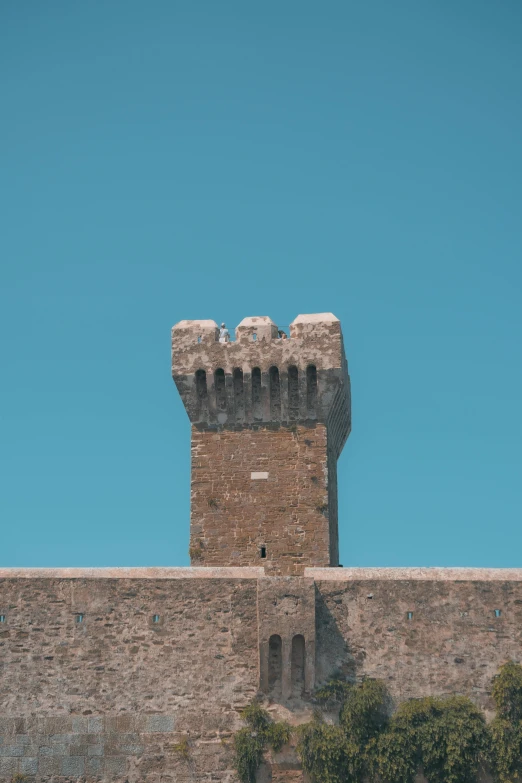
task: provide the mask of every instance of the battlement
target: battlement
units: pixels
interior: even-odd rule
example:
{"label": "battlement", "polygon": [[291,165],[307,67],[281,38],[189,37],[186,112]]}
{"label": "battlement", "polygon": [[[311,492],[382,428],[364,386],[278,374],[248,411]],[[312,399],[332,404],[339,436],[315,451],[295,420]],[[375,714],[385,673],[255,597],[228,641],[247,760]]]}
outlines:
{"label": "battlement", "polygon": [[237,367],[247,373],[254,364],[267,372],[272,363],[292,365],[303,368],[312,363],[319,369],[342,369],[345,364],[340,321],[331,313],[298,315],[290,325],[290,337],[286,339],[279,336],[278,326],[267,316],[245,317],[235,329],[235,339],[228,342],[219,342],[219,327],[214,320],[181,320],[172,329],[172,367],[173,377],[195,373],[199,369],[212,372],[220,368],[231,374]]}
{"label": "battlement", "polygon": [[172,374],[191,421],[196,425],[212,427],[256,424],[266,422],[284,423],[302,421],[316,421],[326,423],[331,429],[330,443],[338,457],[350,431],[350,383],[344,351],[340,321],[331,313],[298,316],[290,326],[290,338],[280,338],[277,325],[267,316],[244,318],[235,330],[235,341],[219,342],[219,328],[213,320],[181,321],[172,328]]}

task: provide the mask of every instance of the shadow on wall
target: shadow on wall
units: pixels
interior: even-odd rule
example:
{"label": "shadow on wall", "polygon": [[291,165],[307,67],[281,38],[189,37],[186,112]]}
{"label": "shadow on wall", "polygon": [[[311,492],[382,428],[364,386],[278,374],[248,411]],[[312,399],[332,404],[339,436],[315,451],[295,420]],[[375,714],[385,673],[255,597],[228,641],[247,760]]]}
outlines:
{"label": "shadow on wall", "polygon": [[[335,617],[325,601],[324,597],[315,586],[316,638],[315,678],[316,685],[321,685],[334,675],[350,681],[355,681],[357,664],[355,656],[339,630]],[[299,700],[306,698],[305,685],[305,670],[307,650],[305,637],[299,633],[292,637],[290,659],[290,677],[291,689],[288,693],[289,698]],[[280,635],[274,634],[269,638],[268,653],[268,694],[272,700],[279,702],[284,700],[283,687],[283,642]],[[335,595],[328,598],[335,600]]]}
{"label": "shadow on wall", "polygon": [[[320,685],[327,681],[334,674],[349,681],[356,681],[356,661],[351,649],[339,630],[334,616],[327,605],[316,585],[316,685]],[[328,596],[334,600],[336,596]]]}

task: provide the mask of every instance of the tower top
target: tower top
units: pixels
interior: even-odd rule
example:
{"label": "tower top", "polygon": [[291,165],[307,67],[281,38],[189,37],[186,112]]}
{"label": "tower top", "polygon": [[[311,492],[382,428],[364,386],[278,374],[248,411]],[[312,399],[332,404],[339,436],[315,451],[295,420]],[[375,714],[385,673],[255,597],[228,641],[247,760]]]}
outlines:
{"label": "tower top", "polygon": [[[319,314],[298,315],[290,325],[290,342],[280,335],[277,325],[267,316],[253,316],[244,318],[235,329],[235,340],[219,342],[219,326],[214,320],[181,320],[172,329],[172,345],[173,375],[194,371],[195,365],[206,358],[221,360],[222,365],[239,366],[243,360],[249,366],[253,355],[266,360],[284,358],[299,360],[299,348],[305,348],[309,359],[320,363],[324,369],[341,365],[340,349],[342,340],[340,322],[331,312]],[[260,349],[257,353],[251,354],[252,347]],[[248,352],[242,351],[246,346],[250,346]],[[212,347],[211,357],[207,352]]]}
{"label": "tower top", "polygon": [[235,340],[220,341],[220,328],[214,320],[182,320],[172,328],[172,374],[191,421],[195,425],[213,427],[308,421],[322,422],[330,426],[332,447],[338,456],[350,431],[350,385],[340,322],[333,313],[299,314],[290,325],[288,338],[268,316],[245,317],[235,329]]}

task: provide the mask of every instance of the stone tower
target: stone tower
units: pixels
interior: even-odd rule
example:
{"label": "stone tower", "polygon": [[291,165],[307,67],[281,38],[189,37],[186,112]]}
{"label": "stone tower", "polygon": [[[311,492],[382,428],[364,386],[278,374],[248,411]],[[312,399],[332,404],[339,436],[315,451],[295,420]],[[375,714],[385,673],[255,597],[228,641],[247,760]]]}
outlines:
{"label": "stone tower", "polygon": [[172,329],[172,374],[191,422],[191,563],[200,566],[264,566],[270,574],[301,574],[305,566],[338,566],[338,529],[336,463],[351,429],[350,384],[339,319],[329,313],[298,316],[290,326],[290,339],[279,339],[277,327],[268,316],[245,318],[236,329],[234,342],[219,343],[217,324],[211,320],[178,322]]}

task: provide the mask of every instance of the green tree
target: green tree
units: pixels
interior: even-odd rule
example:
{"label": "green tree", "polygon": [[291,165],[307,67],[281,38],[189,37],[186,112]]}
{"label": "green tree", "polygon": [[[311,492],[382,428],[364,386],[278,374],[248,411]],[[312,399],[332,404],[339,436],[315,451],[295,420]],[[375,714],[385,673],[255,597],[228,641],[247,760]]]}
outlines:
{"label": "green tree", "polygon": [[388,728],[379,738],[375,746],[376,755],[375,767],[381,777],[391,783],[413,783],[416,772],[421,768],[429,783],[474,783],[481,765],[485,761],[488,747],[485,719],[482,714],[469,699],[461,696],[444,698],[431,697],[403,702],[390,721]]}
{"label": "green tree", "polygon": [[502,666],[493,681],[492,694],[497,710],[497,715],[489,726],[490,742],[490,756],[492,768],[496,779],[500,783],[517,783],[522,780],[522,666],[511,661]]}
{"label": "green tree", "polygon": [[270,747],[277,752],[290,740],[290,727],[284,722],[273,722],[269,715],[261,706],[259,702],[255,700],[242,711],[241,717],[248,724],[234,735],[234,765],[241,783],[255,783],[256,773],[263,759],[266,748]]}

